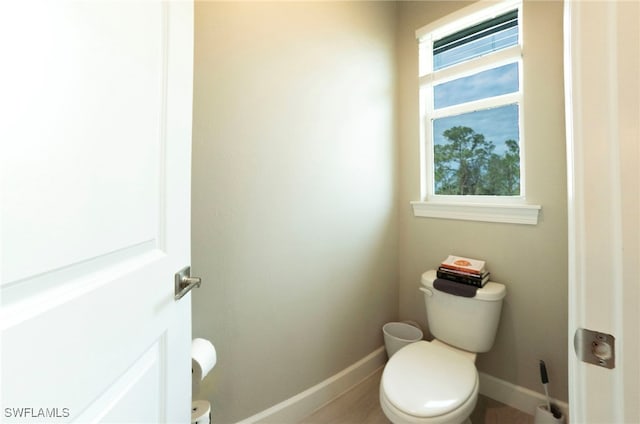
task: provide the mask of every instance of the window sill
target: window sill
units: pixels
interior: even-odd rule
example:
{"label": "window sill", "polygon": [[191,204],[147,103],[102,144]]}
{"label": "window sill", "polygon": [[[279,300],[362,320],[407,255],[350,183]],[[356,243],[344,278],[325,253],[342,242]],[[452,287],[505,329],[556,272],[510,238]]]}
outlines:
{"label": "window sill", "polygon": [[489,222],[537,225],[539,213],[541,209],[541,205],[515,204],[491,204],[469,203],[445,203],[435,202],[413,201],[411,203],[415,217],[422,217]]}

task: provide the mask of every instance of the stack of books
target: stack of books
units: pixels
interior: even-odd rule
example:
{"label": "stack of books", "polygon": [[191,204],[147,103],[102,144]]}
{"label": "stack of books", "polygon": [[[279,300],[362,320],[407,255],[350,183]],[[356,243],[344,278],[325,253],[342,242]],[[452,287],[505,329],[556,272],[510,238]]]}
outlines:
{"label": "stack of books", "polygon": [[467,258],[450,255],[441,263],[437,271],[437,277],[453,281],[478,287],[483,287],[489,279],[490,274],[486,269],[484,261],[480,260]]}

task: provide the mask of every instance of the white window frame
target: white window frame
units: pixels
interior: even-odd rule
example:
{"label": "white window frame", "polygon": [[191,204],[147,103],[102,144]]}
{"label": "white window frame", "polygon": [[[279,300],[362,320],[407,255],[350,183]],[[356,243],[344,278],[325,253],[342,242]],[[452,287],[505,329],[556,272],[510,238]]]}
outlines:
{"label": "white window frame", "polygon": [[[524,163],[525,149],[523,115],[522,16],[521,1],[508,0],[500,3],[481,1],[419,29],[416,33],[420,50],[419,60],[421,159],[421,201],[411,202],[415,216],[452,219],[527,224],[537,224],[541,206],[527,204],[525,196],[526,178]],[[434,193],[433,168],[433,138],[431,120],[441,117],[476,111],[514,103],[518,104],[519,110],[520,180],[520,196],[510,196],[438,195]],[[433,42],[461,30],[517,9],[518,13],[519,44],[441,69],[433,71]],[[447,107],[433,111],[433,89],[435,85],[510,63],[518,63],[519,79],[520,88],[518,92]]]}

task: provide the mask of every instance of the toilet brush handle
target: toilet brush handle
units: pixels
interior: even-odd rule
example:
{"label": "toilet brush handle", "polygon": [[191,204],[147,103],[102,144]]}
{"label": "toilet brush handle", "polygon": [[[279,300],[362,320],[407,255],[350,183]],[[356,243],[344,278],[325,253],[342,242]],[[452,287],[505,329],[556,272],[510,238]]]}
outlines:
{"label": "toilet brush handle", "polygon": [[541,379],[543,384],[547,384],[548,382],[548,377],[547,373],[546,366],[543,360],[540,360],[540,369]]}
{"label": "toilet brush handle", "polygon": [[548,377],[547,373],[546,366],[543,360],[540,360],[539,366],[540,368],[540,372],[541,378],[545,392],[548,410],[551,414],[551,405],[550,398],[548,392]]}

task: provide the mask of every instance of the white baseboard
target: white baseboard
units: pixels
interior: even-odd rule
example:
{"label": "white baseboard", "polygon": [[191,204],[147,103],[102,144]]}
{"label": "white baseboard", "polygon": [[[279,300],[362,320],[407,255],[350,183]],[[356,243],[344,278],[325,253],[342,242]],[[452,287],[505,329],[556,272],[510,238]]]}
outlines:
{"label": "white baseboard", "polygon": [[[530,415],[534,415],[537,406],[546,403],[546,397],[542,394],[508,382],[481,372],[479,373],[480,383],[480,394],[500,402]],[[562,411],[565,417],[569,417],[569,404],[555,399],[551,399],[552,403],[556,404]]]}
{"label": "white baseboard", "polygon": [[304,391],[259,413],[240,421],[238,424],[271,423],[289,423],[298,422],[319,408],[337,397],[365,379],[375,371],[384,365],[387,359],[385,348],[382,346],[377,349],[362,359],[331,377]]}

